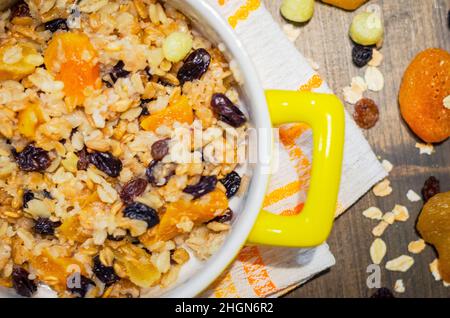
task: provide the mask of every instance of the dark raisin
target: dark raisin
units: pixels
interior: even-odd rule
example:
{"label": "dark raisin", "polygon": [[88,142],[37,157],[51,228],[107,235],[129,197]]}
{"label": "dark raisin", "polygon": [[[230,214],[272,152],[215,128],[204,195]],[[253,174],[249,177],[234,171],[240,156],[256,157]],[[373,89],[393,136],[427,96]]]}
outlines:
{"label": "dark raisin", "polygon": [[26,297],[30,297],[37,291],[37,287],[36,283],[28,278],[29,274],[29,272],[23,268],[19,267],[14,267],[12,274],[12,280],[13,286],[16,292],[20,295]]}
{"label": "dark raisin", "polygon": [[113,86],[114,85],[107,80],[106,79],[102,79],[102,81],[105,85],[107,88],[112,88]]}
{"label": "dark raisin", "polygon": [[379,111],[378,107],[373,100],[368,98],[364,98],[359,100],[355,106],[355,111],[353,117],[356,122],[360,128],[367,129],[374,127],[377,122],[379,118]]}
{"label": "dark raisin", "polygon": [[35,233],[43,235],[54,235],[55,229],[61,225],[61,222],[54,222],[47,218],[39,217],[36,221],[34,227],[34,229]]}
{"label": "dark raisin", "polygon": [[153,77],[152,73],[151,72],[150,67],[147,66],[144,71],[145,71],[145,73],[147,76],[148,81],[151,81]]}
{"label": "dark raisin", "polygon": [[42,172],[46,170],[50,166],[51,162],[48,152],[41,148],[35,147],[32,145],[27,145],[23,150],[23,151],[19,153],[13,150],[13,154],[18,165],[21,170],[28,172]]}
{"label": "dark raisin", "polygon": [[89,290],[94,287],[96,286],[94,282],[94,281],[87,277],[78,273],[73,273],[67,280],[67,290],[73,294],[74,294],[79,297],[84,298]]}
{"label": "dark raisin", "polygon": [[366,65],[372,58],[373,54],[373,49],[370,47],[363,46],[359,45],[355,45],[352,50],[352,59],[354,64],[358,67],[362,67]]}
{"label": "dark raisin", "polygon": [[215,189],[217,183],[217,179],[216,176],[202,176],[200,180],[197,184],[188,186],[182,191],[189,194],[191,194],[195,199],[199,198],[204,195],[211,192]]}
{"label": "dark raisin", "polygon": [[43,193],[44,198],[50,199],[52,200],[53,198],[50,192],[49,191],[44,189],[42,193]]}
{"label": "dark raisin", "polygon": [[233,211],[229,208],[227,208],[222,215],[220,215],[211,220],[210,222],[215,222],[224,223],[232,220],[233,215]]}
{"label": "dark raisin", "polygon": [[146,116],[150,115],[149,111],[148,110],[148,105],[146,105],[155,99],[142,99],[140,103],[140,107],[142,108],[142,112],[141,112],[140,116]]}
{"label": "dark raisin", "polygon": [[32,191],[26,190],[23,194],[22,198],[23,200],[23,208],[28,208],[28,207],[27,203],[35,198],[34,193]]}
{"label": "dark raisin", "polygon": [[171,176],[175,174],[176,165],[171,163],[165,164],[157,160],[153,160],[149,165],[146,170],[146,175],[147,179],[152,186],[156,187],[160,187],[165,186],[168,182]]}
{"label": "dark raisin", "polygon": [[107,238],[108,240],[117,242],[121,241],[125,239],[125,236],[116,236],[109,234],[108,234]]}
{"label": "dark raisin", "polygon": [[77,153],[77,155],[79,159],[77,163],[77,169],[80,170],[87,170],[89,163],[89,156],[88,152],[86,148],[83,148],[82,150]]}
{"label": "dark raisin", "polygon": [[124,70],[124,67],[125,65],[123,61],[119,61],[113,68],[110,73],[110,76],[113,82],[115,83],[119,78],[123,78],[128,76],[131,73],[128,71]]}
{"label": "dark raisin", "polygon": [[154,143],[153,144],[151,148],[151,154],[154,160],[160,161],[161,160],[168,154],[169,150],[169,146],[168,141],[171,139],[162,139],[164,140],[160,140]]}
{"label": "dark raisin", "polygon": [[447,23],[449,29],[450,27],[450,9],[448,12],[447,19]]}
{"label": "dark raisin", "polygon": [[436,178],[434,176],[430,176],[425,182],[423,187],[421,191],[423,199],[425,203],[436,194],[440,193],[440,181]]}
{"label": "dark raisin", "polygon": [[223,94],[217,93],[212,96],[211,103],[212,108],[214,112],[218,117],[222,121],[236,128],[242,126],[246,121],[245,116],[239,108],[233,104],[229,98]]}
{"label": "dark raisin", "polygon": [[155,226],[160,222],[159,217],[156,211],[148,206],[139,202],[135,202],[126,206],[123,213],[124,216],[132,219],[144,221],[148,224],[148,228],[151,228]]}
{"label": "dark raisin", "polygon": [[107,286],[109,286],[120,280],[120,278],[116,273],[113,267],[106,266],[102,264],[98,255],[93,258],[93,272],[97,278]]}
{"label": "dark raisin", "polygon": [[122,163],[119,158],[114,157],[111,153],[107,152],[93,152],[88,155],[88,159],[90,163],[96,166],[97,168],[111,177],[118,177],[122,169]]}
{"label": "dark raisin", "polygon": [[182,86],[186,82],[195,80],[201,78],[203,74],[207,71],[211,61],[211,56],[206,50],[201,48],[196,50],[189,55],[185,60],[183,65],[178,72],[177,77]]}
{"label": "dark raisin", "polygon": [[160,78],[157,81],[157,83],[163,86],[168,87],[173,87],[176,86],[172,83],[171,83],[164,79]]}
{"label": "dark raisin", "polygon": [[375,298],[386,299],[395,298],[391,291],[387,288],[383,287],[376,290],[376,292],[369,298]]}
{"label": "dark raisin", "polygon": [[219,181],[225,186],[226,190],[226,194],[228,198],[230,198],[236,194],[239,189],[241,182],[241,178],[237,172],[233,171],[226,176],[222,179]]}
{"label": "dark raisin", "polygon": [[23,1],[18,1],[11,9],[11,20],[17,17],[31,17],[29,8],[27,4]]}
{"label": "dark raisin", "polygon": [[69,28],[67,24],[66,19],[61,18],[57,18],[57,19],[52,20],[45,23],[45,29],[54,33],[59,30],[68,31],[69,31]]}
{"label": "dark raisin", "polygon": [[120,193],[120,197],[124,203],[128,204],[133,202],[134,198],[140,196],[145,190],[148,183],[146,179],[141,178],[137,178],[137,179],[132,180],[125,184],[121,190]]}

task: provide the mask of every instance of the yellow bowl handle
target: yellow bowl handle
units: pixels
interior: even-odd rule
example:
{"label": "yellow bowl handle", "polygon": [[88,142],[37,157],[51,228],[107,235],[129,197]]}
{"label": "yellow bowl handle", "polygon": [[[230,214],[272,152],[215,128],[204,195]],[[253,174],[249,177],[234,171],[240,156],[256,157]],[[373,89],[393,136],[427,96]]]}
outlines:
{"label": "yellow bowl handle", "polygon": [[313,133],[313,160],[311,178],[306,202],[303,209],[297,216],[280,216],[262,210],[248,238],[250,243],[291,247],[307,247],[316,246],[325,241],[331,230],[334,218],[340,181],[344,140],[344,109],[340,100],[335,95],[304,92],[269,90],[266,94],[270,116],[274,126],[297,122],[303,122],[311,126]]}

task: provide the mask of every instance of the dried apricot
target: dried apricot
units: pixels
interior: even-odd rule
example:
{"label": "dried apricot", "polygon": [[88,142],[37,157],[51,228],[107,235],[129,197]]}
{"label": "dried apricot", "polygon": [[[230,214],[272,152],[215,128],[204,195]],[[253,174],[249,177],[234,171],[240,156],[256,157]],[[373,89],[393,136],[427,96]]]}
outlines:
{"label": "dried apricot", "polygon": [[450,53],[444,50],[431,48],[419,53],[408,67],[404,75],[400,90],[399,99],[401,114],[411,129],[415,133],[423,140],[430,143],[443,141],[450,136],[450,110],[445,108],[443,104],[444,98],[450,94]]}
{"label": "dried apricot", "polygon": [[439,271],[442,277],[445,281],[450,283],[450,192],[435,194],[424,206],[417,222],[417,228],[420,234],[425,241],[435,246],[439,255]]}
{"label": "dried apricot", "polygon": [[0,81],[7,80],[20,80],[33,73],[37,66],[42,65],[42,57],[31,44],[24,43],[20,43],[16,45],[5,45],[0,48]]}
{"label": "dried apricot", "polygon": [[347,10],[354,10],[361,6],[363,4],[369,0],[322,0],[322,2],[341,8]]}
{"label": "dried apricot", "polygon": [[77,105],[82,104],[85,98],[84,91],[87,87],[99,88],[101,84],[99,66],[97,60],[97,52],[86,35],[78,32],[59,33],[54,35],[47,48],[44,55],[44,60],[46,68],[55,74],[56,79],[64,83],[64,91],[67,96],[73,98],[73,102]]}
{"label": "dried apricot", "polygon": [[18,128],[20,133],[26,137],[30,138],[34,138],[36,130],[38,125],[44,122],[44,117],[41,109],[39,105],[30,103],[26,108],[19,112],[18,119]]}

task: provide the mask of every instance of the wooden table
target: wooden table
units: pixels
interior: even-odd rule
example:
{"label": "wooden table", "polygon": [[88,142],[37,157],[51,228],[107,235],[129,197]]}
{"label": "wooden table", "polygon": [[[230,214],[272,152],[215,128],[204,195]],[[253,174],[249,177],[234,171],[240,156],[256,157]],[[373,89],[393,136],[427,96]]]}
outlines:
{"label": "wooden table", "polygon": [[[337,221],[328,242],[337,262],[333,268],[287,295],[287,297],[366,297],[374,293],[366,285],[367,276],[366,269],[370,263],[369,248],[374,238],[370,232],[377,223],[362,216],[362,211],[371,206],[376,206],[385,211],[390,211],[397,203],[408,207],[411,217],[406,223],[397,223],[389,227],[382,237],[386,242],[388,250],[385,261],[407,253],[408,242],[418,239],[414,225],[423,203],[410,203],[406,197],[407,190],[412,189],[419,193],[424,181],[432,174],[441,180],[441,188],[446,191],[450,191],[450,139],[435,147],[436,152],[432,156],[420,155],[414,144],[418,141],[400,117],[397,99],[402,74],[410,61],[421,50],[431,47],[439,47],[450,51],[450,30],[447,25],[447,15],[450,8],[450,0],[371,0],[370,3],[379,4],[383,10],[385,30],[385,41],[382,50],[385,59],[380,69],[385,77],[385,87],[382,92],[366,94],[378,103],[381,114],[379,123],[365,134],[376,154],[394,164],[394,168],[389,177],[394,191],[388,198],[377,198],[371,192],[362,198],[342,216]],[[305,56],[314,60],[320,65],[319,72],[340,97],[342,88],[349,84],[353,76],[365,74],[351,63],[351,53],[352,45],[347,35],[354,12],[346,12],[317,2],[315,14],[312,20],[301,27],[301,34],[295,44]],[[442,282],[436,282],[430,273],[428,265],[436,257],[432,247],[427,247],[423,253],[414,256],[415,265],[406,273],[390,272],[382,268],[382,285],[392,290],[396,279],[403,279],[406,289],[405,294],[397,294],[398,297],[450,297],[450,287],[444,288]],[[279,13],[280,0],[263,0],[279,24],[285,23]],[[346,105],[349,112],[353,112],[352,105]]]}

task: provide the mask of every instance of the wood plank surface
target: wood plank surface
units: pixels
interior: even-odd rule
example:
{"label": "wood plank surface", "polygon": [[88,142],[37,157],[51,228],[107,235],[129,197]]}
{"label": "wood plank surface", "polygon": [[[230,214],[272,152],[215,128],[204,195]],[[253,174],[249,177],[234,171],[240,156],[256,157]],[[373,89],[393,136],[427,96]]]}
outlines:
{"label": "wood plank surface", "polygon": [[[450,0],[371,0],[369,4],[378,4],[382,8],[385,27],[385,40],[382,50],[384,60],[380,69],[385,77],[385,87],[382,92],[365,94],[377,102],[380,107],[380,120],[377,126],[365,133],[376,154],[394,164],[394,169],[389,176],[394,192],[386,198],[377,198],[370,192],[362,198],[342,216],[337,221],[328,242],[337,262],[333,268],[301,287],[288,294],[287,297],[367,297],[374,292],[367,287],[367,267],[370,263],[369,248],[374,238],[370,232],[377,223],[362,217],[362,211],[371,206],[377,206],[384,211],[390,211],[396,203],[409,207],[411,217],[406,223],[396,223],[388,228],[383,237],[388,249],[385,261],[407,253],[408,242],[418,239],[414,224],[423,203],[410,203],[406,197],[407,190],[412,189],[419,193],[425,179],[432,175],[440,178],[442,190],[450,191],[450,141],[437,145],[432,156],[420,155],[414,144],[419,141],[411,132],[400,118],[397,99],[402,74],[411,60],[419,51],[431,47],[439,47],[450,51],[450,31],[447,20],[447,15],[450,8]],[[347,35],[348,29],[355,12],[348,12],[317,2],[313,19],[307,24],[300,26],[302,32],[295,44],[305,56],[314,60],[320,65],[319,73],[339,96],[343,87],[349,84],[353,76],[365,74],[353,65],[351,59],[352,44]],[[403,279],[406,289],[405,293],[395,295],[399,297],[450,297],[450,287],[445,288],[441,282],[436,282],[428,269],[429,264],[436,256],[432,248],[428,246],[422,254],[414,255],[415,265],[406,273],[392,272],[382,269],[382,285],[392,290],[396,279]],[[266,6],[280,24],[286,23],[279,13],[280,0],[264,0]],[[352,105],[346,105],[349,112],[353,112]]]}

